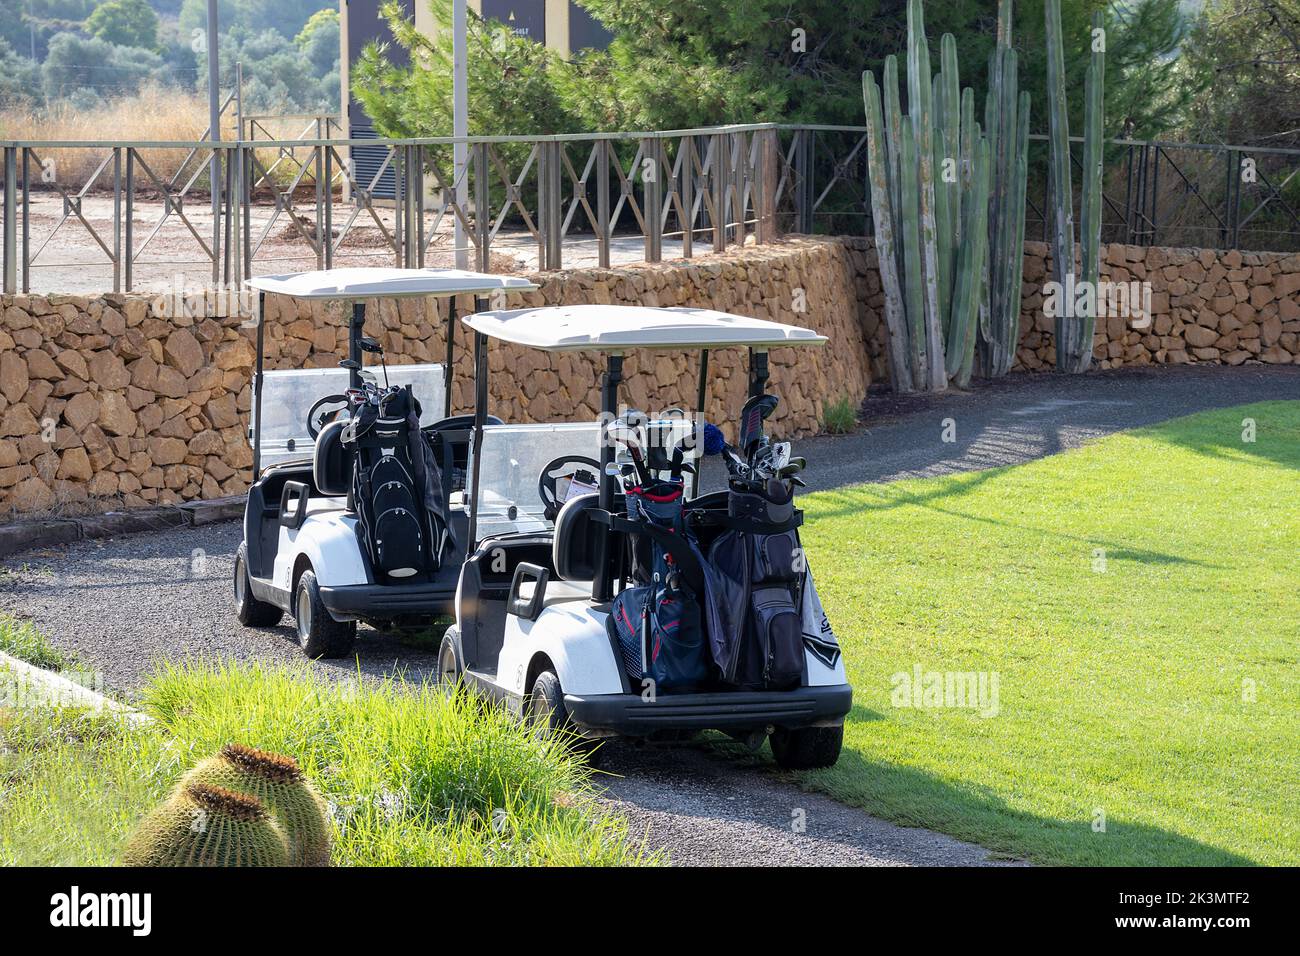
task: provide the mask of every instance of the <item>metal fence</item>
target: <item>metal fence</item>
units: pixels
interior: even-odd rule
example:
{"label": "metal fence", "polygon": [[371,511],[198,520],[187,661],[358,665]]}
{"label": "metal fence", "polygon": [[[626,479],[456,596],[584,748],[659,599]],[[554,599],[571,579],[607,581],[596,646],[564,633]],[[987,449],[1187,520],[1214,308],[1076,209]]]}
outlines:
{"label": "metal fence", "polygon": [[[556,270],[580,254],[600,267],[633,257],[651,262],[769,241],[780,232],[871,234],[864,128],[762,124],[670,131],[467,139],[469,163],[458,174],[452,160],[454,139],[333,139],[331,118],[306,116],[308,139],[261,139],[264,118],[244,117],[241,140],[228,142],[0,142],[3,153],[3,289],[23,292],[90,263],[110,271],[113,291],[132,291],[142,268],[193,267],[212,281],[235,284],[256,272],[284,271],[281,262],[325,269],[345,260],[419,267],[450,252],[451,223],[460,220],[469,260],[480,271],[492,271],[494,250],[525,248],[539,270]],[[1103,237],[1106,241],[1285,250],[1300,248],[1300,151],[1117,141],[1107,147]],[[1046,143],[1033,137],[1026,234],[1047,236]],[[214,151],[219,161],[217,215],[210,201],[210,161]],[[352,147],[381,151],[359,173]]]}
{"label": "metal fence", "polygon": [[[1143,245],[1193,246],[1281,251],[1300,250],[1300,150],[1221,145],[1185,144],[1120,139],[1108,141],[1103,178],[1103,241]],[[872,229],[864,128],[843,126],[782,127],[782,185],[789,174],[797,183],[778,221],[782,229],[806,233],[817,231],[869,235]],[[1025,235],[1046,241],[1050,227],[1046,135],[1031,135]],[[1076,223],[1079,214],[1082,137],[1071,139]]]}

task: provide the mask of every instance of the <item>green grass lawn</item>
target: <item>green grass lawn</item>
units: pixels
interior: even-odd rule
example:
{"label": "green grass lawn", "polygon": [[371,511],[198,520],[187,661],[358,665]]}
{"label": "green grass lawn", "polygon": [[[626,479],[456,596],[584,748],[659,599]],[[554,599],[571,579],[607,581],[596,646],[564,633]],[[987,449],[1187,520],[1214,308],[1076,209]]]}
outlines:
{"label": "green grass lawn", "polygon": [[622,823],[593,804],[588,773],[558,743],[540,743],[503,711],[400,682],[335,684],[307,669],[233,666],[163,671],[144,691],[145,709],[156,721],[134,729],[118,719],[50,708],[0,708],[0,865],[110,865],[137,820],[165,797],[179,775],[229,741],[293,755],[332,806],[335,865],[585,865],[655,863]]}
{"label": "green grass lawn", "polygon": [[[825,606],[841,640],[855,696],[842,758],[834,769],[802,775],[803,783],[902,824],[929,827],[1037,862],[1104,865],[1300,864],[1300,650],[1300,402],[1268,402],[1201,414],[1106,438],[1085,447],[1017,467],[809,494],[803,536]],[[894,674],[924,672],[985,672],[998,678],[997,716],[983,717],[971,709],[896,706]],[[1256,441],[1242,442],[1245,418],[1256,422]]]}

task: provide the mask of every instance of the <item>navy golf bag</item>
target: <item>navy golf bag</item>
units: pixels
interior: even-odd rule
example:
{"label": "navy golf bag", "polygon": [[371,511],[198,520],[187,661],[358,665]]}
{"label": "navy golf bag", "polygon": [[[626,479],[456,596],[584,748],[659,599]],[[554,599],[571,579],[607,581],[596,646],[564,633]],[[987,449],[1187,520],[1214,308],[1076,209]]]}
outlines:
{"label": "navy golf bag", "polygon": [[355,449],[351,494],[352,504],[358,516],[362,540],[375,573],[387,578],[405,579],[437,570],[449,536],[437,469],[432,452],[419,427],[419,405],[408,386],[387,393],[378,408],[370,404],[362,404],[342,434],[343,443]]}
{"label": "navy golf bag", "polygon": [[711,520],[724,528],[709,547],[710,586],[717,606],[718,625],[709,633],[712,656],[726,685],[749,690],[788,689],[801,684],[804,667],[804,585],[806,570],[796,531],[803,517],[793,504],[793,487],[773,479],[760,491],[729,491],[727,516],[716,515]]}
{"label": "navy golf bag", "polygon": [[631,574],[633,585],[621,591],[613,601],[609,622],[621,651],[626,671],[635,683],[652,679],[656,690],[685,690],[697,687],[709,679],[710,669],[702,625],[699,598],[678,566],[691,547],[686,535],[682,512],[683,494],[681,483],[659,482],[649,488],[626,493],[628,521],[638,528],[631,536]]}

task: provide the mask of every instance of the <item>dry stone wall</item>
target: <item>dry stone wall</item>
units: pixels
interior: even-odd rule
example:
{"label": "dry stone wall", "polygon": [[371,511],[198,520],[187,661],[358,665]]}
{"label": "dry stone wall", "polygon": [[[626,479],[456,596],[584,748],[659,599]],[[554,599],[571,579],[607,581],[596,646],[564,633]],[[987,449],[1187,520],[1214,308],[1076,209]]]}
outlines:
{"label": "dry stone wall", "polygon": [[[1204,363],[1238,365],[1248,362],[1279,364],[1300,363],[1300,254],[1228,251],[1109,244],[1104,249],[1100,280],[1111,283],[1150,283],[1150,323],[1121,315],[1098,319],[1094,337],[1094,356],[1097,368]],[[1026,242],[1024,252],[1020,341],[1015,369],[1032,371],[1049,370],[1055,366],[1054,318],[1046,312],[1044,287],[1051,274],[1051,259],[1046,243]],[[846,238],[860,299],[865,303],[863,317],[873,381],[888,379],[883,316],[884,301],[872,242]]]}
{"label": "dry stone wall", "polygon": [[[250,476],[251,454],[246,438],[254,354],[249,317],[210,299],[190,314],[145,295],[61,296],[0,296],[0,517],[14,512],[85,511],[172,503],[242,493]],[[508,296],[507,307],[586,303],[705,307],[808,326],[830,337],[826,349],[777,349],[771,353],[772,389],[783,398],[772,427],[781,435],[798,438],[817,431],[829,402],[862,400],[871,381],[888,378],[881,283],[870,240],[798,238],[688,262],[555,272],[535,276],[539,291]],[[1152,315],[1143,329],[1122,316],[1098,322],[1094,351],[1099,367],[1194,363],[1300,363],[1300,255],[1110,245],[1104,252],[1103,280],[1150,282]],[[590,420],[597,412],[599,370],[591,355],[575,353],[552,356],[496,342],[489,353],[493,413],[513,422]],[[348,306],[271,298],[266,307],[267,368],[334,366],[346,347]],[[440,361],[445,351],[443,312],[429,300],[385,300],[368,307],[366,331],[382,339],[392,363]],[[696,357],[666,353],[630,355],[623,398],[632,407],[654,410],[695,406]],[[1026,243],[1018,370],[1046,370],[1053,365],[1052,318],[1044,313],[1044,289],[1051,265],[1045,243]],[[705,417],[726,426],[743,403],[746,387],[746,356],[730,349],[713,354]],[[469,336],[460,328],[453,409],[466,412],[472,403]]]}
{"label": "dry stone wall", "polygon": [[[228,314],[210,299],[191,314],[147,295],[59,296],[0,296],[0,513],[97,510],[164,504],[241,493],[250,477],[251,453],[246,438],[254,352],[247,314]],[[778,349],[771,352],[772,383],[784,400],[773,427],[792,438],[816,432],[827,401],[862,399],[869,383],[861,309],[855,300],[850,254],[835,240],[798,240],[698,262],[550,273],[536,277],[538,292],[508,297],[507,308],[580,302],[705,307],[810,326],[831,337],[828,349]],[[492,411],[510,422],[593,419],[598,407],[599,370],[589,354],[551,355],[499,343],[491,346]],[[268,368],[328,367],[345,353],[348,309],[342,304],[269,298],[265,337]],[[440,361],[445,351],[445,322],[429,300],[385,300],[367,308],[366,332],[381,338],[393,363]],[[696,356],[667,353],[629,356],[624,401],[650,411],[695,405]],[[734,417],[745,397],[745,356],[731,349],[713,354],[706,416],[720,423]],[[458,412],[471,408],[469,337],[460,329],[453,401]]]}

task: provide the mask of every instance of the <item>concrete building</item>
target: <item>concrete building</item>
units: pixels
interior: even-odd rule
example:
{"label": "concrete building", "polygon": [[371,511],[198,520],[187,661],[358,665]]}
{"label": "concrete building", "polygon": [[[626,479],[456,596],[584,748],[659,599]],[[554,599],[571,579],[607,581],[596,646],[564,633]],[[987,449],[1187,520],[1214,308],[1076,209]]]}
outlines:
{"label": "concrete building", "polygon": [[[591,48],[604,49],[610,41],[610,34],[588,13],[572,0],[468,0],[469,9],[486,18],[496,19],[510,26],[517,34],[529,37],[567,57],[574,51]],[[383,0],[340,0],[341,49],[340,60],[344,132],[351,138],[377,138],[372,121],[350,93],[349,66],[371,42],[389,42],[393,58],[401,57],[403,51],[394,43],[386,22],[378,14]],[[357,147],[352,151],[358,182],[370,182],[383,160],[383,150]],[[427,0],[399,0],[409,17],[413,14],[417,29],[432,37],[437,30]],[[375,189],[375,197],[393,198],[393,179],[387,174]]]}

